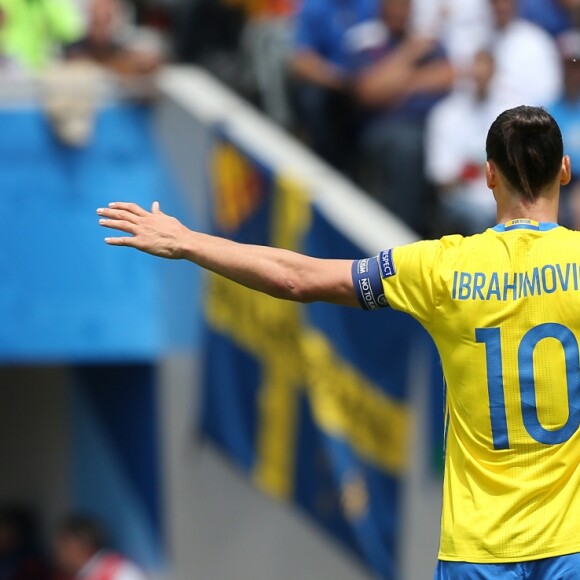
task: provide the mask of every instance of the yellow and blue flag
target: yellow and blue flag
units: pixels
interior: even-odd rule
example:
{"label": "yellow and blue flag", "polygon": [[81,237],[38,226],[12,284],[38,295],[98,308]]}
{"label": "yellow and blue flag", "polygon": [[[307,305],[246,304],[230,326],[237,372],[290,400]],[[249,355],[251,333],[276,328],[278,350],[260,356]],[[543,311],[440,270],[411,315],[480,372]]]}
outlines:
{"label": "yellow and blue flag", "polygon": [[[422,331],[412,318],[388,310],[372,314],[320,303],[304,305],[274,299],[209,274],[205,300],[207,330],[201,427],[204,435],[215,443],[270,496],[296,504],[348,548],[381,578],[392,579],[399,577],[397,563],[398,542],[400,534],[400,492],[409,452],[410,412],[407,388],[411,346]],[[365,253],[337,229],[309,199],[301,182],[277,174],[222,133],[217,137],[211,152],[209,181],[213,200],[213,232],[240,242],[281,247],[324,258],[361,258]]]}

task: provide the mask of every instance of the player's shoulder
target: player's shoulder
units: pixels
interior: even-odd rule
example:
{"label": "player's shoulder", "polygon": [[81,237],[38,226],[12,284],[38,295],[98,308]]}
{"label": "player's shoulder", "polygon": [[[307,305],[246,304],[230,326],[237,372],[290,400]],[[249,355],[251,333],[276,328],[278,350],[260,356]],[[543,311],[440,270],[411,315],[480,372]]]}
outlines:
{"label": "player's shoulder", "polygon": [[580,231],[576,230],[573,230],[563,226],[560,226],[550,231],[550,236],[545,236],[545,240],[548,245],[552,245],[564,251],[569,251],[575,253],[580,253]]}
{"label": "player's shoulder", "polygon": [[421,240],[408,244],[394,247],[393,250],[398,253],[417,254],[426,254],[435,255],[445,250],[460,247],[466,238],[460,235],[448,235],[443,237],[435,239],[427,239]]}
{"label": "player's shoulder", "polygon": [[435,271],[440,263],[442,255],[451,251],[455,248],[459,247],[464,238],[458,234],[437,239],[417,241],[406,245],[395,247],[388,252],[384,252],[392,262],[395,270],[399,270],[399,266],[403,265],[407,268]]}
{"label": "player's shoulder", "polygon": [[432,260],[434,266],[438,263],[448,260],[452,260],[459,255],[471,255],[478,252],[485,248],[490,248],[497,239],[492,228],[480,233],[468,236],[457,234],[446,235],[438,239],[421,241],[411,245],[425,255],[429,255]]}
{"label": "player's shoulder", "polygon": [[[494,246],[501,243],[501,233],[494,228],[489,228],[480,233],[467,236],[457,234],[446,235],[440,238],[429,240],[422,240],[393,249],[397,251],[403,251],[409,254],[419,254],[428,255],[433,258],[463,254],[469,254],[487,249],[491,251]],[[577,242],[580,251],[580,231],[571,230],[563,226],[559,226],[549,231],[549,236],[541,236],[547,241],[557,244],[569,242]]]}
{"label": "player's shoulder", "polygon": [[[504,230],[500,229],[500,225],[494,228],[490,228],[480,233],[465,237],[454,235],[441,238],[442,247],[446,248],[455,249],[462,252],[470,252],[476,250],[481,250],[487,248],[491,249],[499,244],[503,246],[502,239],[505,234]],[[574,249],[577,248],[580,250],[580,231],[570,229],[564,226],[558,226],[534,232],[531,232],[540,243],[544,243],[548,245],[554,245],[562,247],[566,244],[578,244],[573,246],[566,246]]]}
{"label": "player's shoulder", "polygon": [[453,261],[460,255],[470,255],[479,251],[481,247],[487,245],[488,235],[487,231],[473,235],[465,236],[458,234],[447,235],[442,237],[436,241],[437,253],[437,262],[441,264],[446,262]]}
{"label": "player's shoulder", "polygon": [[561,226],[555,227],[550,231],[557,236],[568,237],[571,239],[580,239],[580,231],[578,230],[571,229],[565,226],[559,225]]}

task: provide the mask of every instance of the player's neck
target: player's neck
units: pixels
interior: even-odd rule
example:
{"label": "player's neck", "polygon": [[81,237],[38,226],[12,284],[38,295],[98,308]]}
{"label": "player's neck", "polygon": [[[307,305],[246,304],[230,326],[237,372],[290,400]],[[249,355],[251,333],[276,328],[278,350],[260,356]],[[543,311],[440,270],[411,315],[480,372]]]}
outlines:
{"label": "player's neck", "polygon": [[557,223],[558,219],[558,196],[548,197],[540,197],[532,203],[527,202],[519,198],[510,196],[502,201],[498,200],[497,219],[497,223],[504,223],[516,219],[528,219],[540,222],[546,222]]}

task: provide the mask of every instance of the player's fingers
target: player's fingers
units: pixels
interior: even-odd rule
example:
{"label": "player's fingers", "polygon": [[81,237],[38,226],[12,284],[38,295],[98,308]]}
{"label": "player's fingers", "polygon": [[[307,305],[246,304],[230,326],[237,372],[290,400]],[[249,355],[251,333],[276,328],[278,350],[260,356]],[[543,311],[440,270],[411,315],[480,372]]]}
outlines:
{"label": "player's fingers", "polygon": [[160,205],[158,201],[154,201],[152,205],[151,212],[154,213],[162,213],[160,209]]}
{"label": "player's fingers", "polygon": [[139,216],[145,216],[148,212],[138,205],[134,203],[124,202],[113,202],[109,204],[109,208],[114,209],[120,210],[124,210]]}
{"label": "player's fingers", "polygon": [[97,214],[102,217],[111,219],[128,221],[136,224],[140,216],[125,210],[119,210],[107,208],[100,208],[97,210]]}
{"label": "player's fingers", "polygon": [[116,246],[120,246],[135,247],[135,238],[127,237],[106,237],[104,241],[109,245]]}
{"label": "player's fingers", "polygon": [[123,220],[118,220],[100,219],[99,224],[104,227],[114,229],[128,233],[135,234],[136,230],[135,224],[131,222]]}

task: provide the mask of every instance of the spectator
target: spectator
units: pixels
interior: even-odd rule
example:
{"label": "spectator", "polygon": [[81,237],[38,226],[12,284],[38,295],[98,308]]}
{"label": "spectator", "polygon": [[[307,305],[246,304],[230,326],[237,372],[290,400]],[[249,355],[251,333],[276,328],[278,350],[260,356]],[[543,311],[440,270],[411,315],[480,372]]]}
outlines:
{"label": "spectator", "polygon": [[574,178],[580,178],[580,31],[574,30],[565,33],[558,38],[558,42],[564,70],[564,89],[561,97],[550,107],[550,111],[560,126],[563,136],[566,152],[571,157],[573,174]]}
{"label": "spectator", "polygon": [[71,63],[61,63],[50,68],[41,76],[41,102],[49,125],[55,137],[64,144],[71,147],[84,147],[92,139],[99,102],[99,90],[103,87],[105,80],[102,69],[95,64],[88,62],[79,61]]}
{"label": "spectator", "polygon": [[37,71],[43,69],[57,56],[60,47],[80,38],[83,32],[82,18],[74,3],[70,0],[0,0],[0,54],[11,62],[12,66],[27,72]]}
{"label": "spectator", "polygon": [[310,138],[313,149],[327,161],[351,175],[356,171],[353,161],[353,144],[356,140],[357,123],[355,105],[349,90],[353,66],[352,53],[354,44],[366,41],[384,33],[383,28],[379,21],[379,0],[305,0],[297,16],[294,51],[291,61],[291,68],[298,82],[295,90],[297,113]]}
{"label": "spectator", "polygon": [[175,51],[177,59],[181,62],[196,63],[206,68],[224,83],[238,90],[242,89],[243,84],[241,70],[243,69],[240,56],[240,41],[245,20],[244,11],[238,6],[234,6],[224,0],[196,0],[182,2],[176,7],[174,22]]}
{"label": "spectator", "polygon": [[552,35],[555,36],[565,31],[571,27],[573,22],[573,6],[577,4],[576,0],[520,0],[520,15],[524,18],[534,23],[543,28]]}
{"label": "spectator", "polygon": [[155,71],[161,63],[161,55],[151,51],[133,49],[120,41],[118,31],[123,19],[122,5],[119,0],[92,0],[89,10],[88,21],[88,29],[85,37],[67,48],[67,55],[69,59],[78,59],[91,60],[105,67],[118,74],[131,75],[149,74]]}
{"label": "spectator", "polygon": [[554,41],[546,32],[537,26],[518,17],[518,0],[490,0],[492,6],[494,22],[493,51],[496,63],[496,73],[493,89],[497,98],[504,103],[504,108],[523,104],[530,105],[547,105],[555,100],[560,93],[562,85],[562,74],[560,61]]}
{"label": "spectator", "polygon": [[242,47],[248,73],[248,88],[255,91],[258,103],[269,116],[283,126],[291,126],[291,108],[288,98],[287,71],[292,45],[292,20],[297,8],[298,0],[228,0],[232,3],[242,6],[248,15],[242,38]]}
{"label": "spectator", "polygon": [[470,235],[480,232],[495,224],[496,216],[495,203],[485,181],[485,166],[486,158],[483,146],[490,125],[503,110],[501,105],[493,100],[490,88],[494,73],[494,59],[490,52],[481,51],[474,57],[470,83],[456,88],[452,94],[434,108],[429,119],[426,135],[426,160],[428,176],[437,188],[442,211],[440,234],[455,233]]}
{"label": "spectator", "polygon": [[567,188],[569,199],[568,205],[569,207],[568,225],[571,229],[580,230],[580,180],[573,180]]}
{"label": "spectator", "polygon": [[382,14],[386,32],[381,43],[366,52],[367,65],[362,67],[354,85],[354,92],[360,104],[366,109],[368,117],[360,136],[361,149],[370,166],[375,182],[371,188],[376,197],[406,223],[420,232],[424,232],[429,190],[424,170],[424,132],[427,115],[434,105],[451,89],[455,74],[442,48],[435,40],[415,36],[411,31],[411,0],[384,0]]}
{"label": "spectator", "polygon": [[0,580],[47,580],[51,575],[45,560],[41,555],[38,545],[36,518],[28,508],[17,506],[5,506],[0,509]]}
{"label": "spectator", "polygon": [[[340,5],[329,0],[310,0],[301,12],[293,70],[309,83],[302,87],[303,111],[316,151],[339,168],[352,176],[357,174],[357,148],[364,154],[367,173],[372,173],[372,190],[377,198],[411,226],[422,230],[422,205],[427,197],[428,189],[424,173],[416,169],[423,166],[423,132],[426,115],[435,102],[450,89],[453,82],[453,71],[440,45],[435,40],[417,37],[410,30],[411,0],[383,0],[379,9],[367,0],[352,0]],[[351,9],[348,14],[338,11],[338,7]]]}
{"label": "spectator", "polygon": [[578,213],[569,205],[579,205],[571,192],[577,191],[580,178],[580,31],[574,30],[563,33],[558,38],[558,44],[564,70],[564,89],[560,99],[555,102],[549,109],[561,128],[566,154],[570,155],[571,161],[573,180],[577,182],[575,186],[569,186],[563,189],[560,210],[560,221],[565,225],[569,225],[571,212],[574,216]]}
{"label": "spectator", "polygon": [[440,39],[454,65],[461,70],[470,68],[476,53],[489,45],[492,23],[491,10],[488,0],[415,0],[413,21],[416,29],[422,34]]}
{"label": "spectator", "polygon": [[61,523],[57,535],[56,547],[58,564],[66,579],[75,580],[145,580],[143,573],[130,561],[118,554],[106,549],[106,542],[101,528],[92,518],[75,515],[67,518]]}

